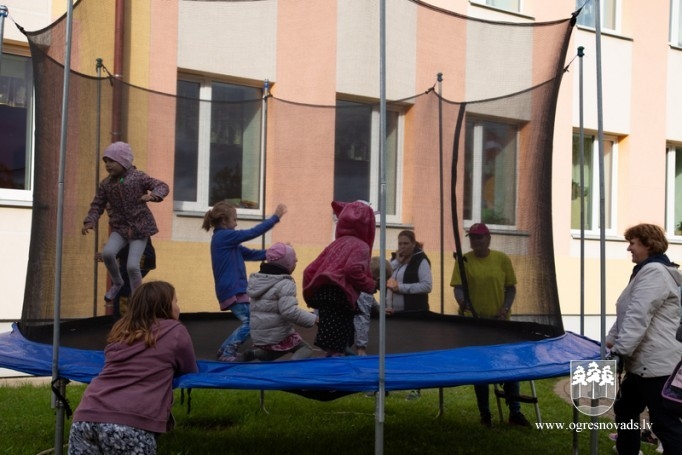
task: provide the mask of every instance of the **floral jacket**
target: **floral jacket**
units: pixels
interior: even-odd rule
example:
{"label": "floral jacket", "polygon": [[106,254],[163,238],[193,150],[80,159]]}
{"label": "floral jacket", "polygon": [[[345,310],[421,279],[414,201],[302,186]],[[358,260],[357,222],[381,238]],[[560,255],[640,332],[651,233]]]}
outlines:
{"label": "floral jacket", "polygon": [[150,191],[154,202],[160,202],[169,192],[169,186],[162,181],[151,177],[145,173],[133,167],[126,172],[122,177],[115,179],[108,177],[100,182],[95,196],[91,203],[90,209],[83,223],[95,225],[106,208],[109,218],[109,224],[112,231],[117,233],[127,240],[134,240],[149,237],[158,231],[153,215],[145,202],[139,199]]}

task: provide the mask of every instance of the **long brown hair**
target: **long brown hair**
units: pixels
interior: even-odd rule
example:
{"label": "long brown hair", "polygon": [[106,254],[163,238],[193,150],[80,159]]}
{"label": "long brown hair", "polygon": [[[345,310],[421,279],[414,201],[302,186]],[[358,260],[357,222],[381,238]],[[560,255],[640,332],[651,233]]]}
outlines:
{"label": "long brown hair", "polygon": [[158,319],[173,319],[172,303],[175,296],[175,289],[170,283],[163,281],[150,281],[143,284],[134,291],[130,299],[127,311],[122,318],[115,323],[108,336],[108,342],[121,342],[129,345],[143,338],[148,348],[156,345],[156,334],[152,329]]}

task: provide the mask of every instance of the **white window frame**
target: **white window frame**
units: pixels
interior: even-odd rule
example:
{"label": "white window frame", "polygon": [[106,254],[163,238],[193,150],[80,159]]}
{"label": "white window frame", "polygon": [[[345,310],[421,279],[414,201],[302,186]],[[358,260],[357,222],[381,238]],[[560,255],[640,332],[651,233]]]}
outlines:
{"label": "white window frame", "polygon": [[670,8],[669,41],[672,46],[678,47],[682,47],[682,0],[670,0]]}
{"label": "white window frame", "polygon": [[[508,11],[516,13],[521,13],[523,10],[523,0],[471,0],[472,3],[478,4],[504,11]],[[509,1],[518,1],[518,8],[510,7],[504,4]]]}
{"label": "white window frame", "polygon": [[[600,0],[600,8],[601,30],[616,33],[620,32],[622,24],[622,0]],[[613,29],[605,23],[605,17],[604,10],[607,1],[612,1],[614,10],[615,22]],[[583,8],[587,8],[594,7],[594,0],[576,0],[576,8],[584,4]],[[580,21],[580,15],[578,18],[578,26],[596,29],[595,24],[585,24]]]}
{"label": "white window frame", "polygon": [[[596,235],[600,233],[600,199],[599,166],[599,137],[595,134],[584,134],[584,138],[592,138],[593,142],[592,159],[590,165],[592,173],[591,179],[594,183],[588,195],[591,201],[591,211],[589,215],[591,220],[591,224],[585,227],[585,234]],[[610,135],[604,135],[604,142],[612,142],[611,157],[611,183],[608,189],[605,185],[605,192],[610,192],[610,207],[607,208],[610,215],[605,220],[608,227],[605,228],[605,233],[611,235],[617,235],[617,229],[616,224],[617,218],[618,196],[618,137]],[[579,234],[581,229],[572,229],[573,234]],[[577,165],[579,163],[572,163],[571,169]],[[605,172],[607,166],[605,156]],[[605,175],[605,179],[609,178]],[[573,221],[571,218],[571,225]]]}
{"label": "white window frame", "polygon": [[[26,150],[27,158],[26,160],[28,168],[25,175],[27,189],[21,189],[0,188],[0,203],[9,206],[31,206],[33,201],[34,170],[35,162],[35,94],[32,87],[29,88],[32,90],[31,101],[27,107],[30,119],[30,125],[26,133],[28,146]],[[4,55],[11,55],[30,59],[30,55],[25,55],[22,53],[11,53],[3,52]]]}
{"label": "white window frame", "polygon": [[[366,106],[371,107],[370,122],[370,149],[369,190],[369,202],[375,211],[379,211],[380,183],[379,167],[380,137],[380,114],[379,105]],[[396,158],[395,207],[395,214],[386,213],[386,221],[389,223],[401,223],[402,214],[403,163],[405,110],[394,106],[387,106],[387,111],[398,115],[396,146]],[[339,99],[340,101],[351,102],[357,102],[346,99]],[[387,188],[387,193],[391,190]]]}
{"label": "white window frame", "polygon": [[675,190],[676,182],[676,164],[677,152],[680,151],[680,160],[682,160],[682,144],[668,144],[666,148],[666,218],[665,227],[667,235],[682,238],[682,232],[676,228],[682,221],[682,216],[679,220],[675,216],[675,209],[677,205],[682,204],[682,201],[677,199]]}
{"label": "white window frame", "polygon": [[[210,168],[211,102],[200,102],[199,111],[197,190],[197,201],[180,201],[174,200],[174,211],[189,212],[204,212],[209,209],[209,192]],[[264,130],[261,126],[260,137],[260,151],[259,192],[258,209],[251,209],[240,207],[236,208],[238,215],[259,216],[263,214],[264,164],[265,155]],[[181,74],[177,79],[200,84],[199,97],[203,101],[212,100],[212,84],[216,82],[237,85],[244,85],[195,75]],[[261,125],[265,125],[265,112],[264,105],[261,109]]]}
{"label": "white window frame", "polygon": [[[472,142],[473,150],[472,177],[471,188],[465,188],[464,191],[471,191],[471,218],[462,220],[466,229],[475,223],[483,221],[482,203],[483,199],[483,155],[485,146],[484,129],[483,123],[495,123],[513,126],[516,128],[515,147],[515,162],[514,197],[514,222],[510,224],[497,224],[490,222],[485,222],[489,226],[494,226],[496,230],[507,230],[512,231],[517,229],[519,206],[519,177],[518,173],[520,144],[520,129],[519,125],[512,122],[494,121],[488,120],[484,118],[473,119],[474,126]],[[480,191],[473,191],[480,188]]]}
{"label": "white window frame", "polygon": [[[378,107],[372,110],[371,147],[370,172],[370,202],[372,206],[379,210],[380,182],[379,175],[380,127],[380,113]],[[386,221],[390,223],[399,223],[401,219],[402,195],[403,156],[404,140],[404,111],[389,107],[387,107],[387,111],[398,113],[396,161],[395,214],[386,213]],[[389,190],[387,187],[387,194]]]}

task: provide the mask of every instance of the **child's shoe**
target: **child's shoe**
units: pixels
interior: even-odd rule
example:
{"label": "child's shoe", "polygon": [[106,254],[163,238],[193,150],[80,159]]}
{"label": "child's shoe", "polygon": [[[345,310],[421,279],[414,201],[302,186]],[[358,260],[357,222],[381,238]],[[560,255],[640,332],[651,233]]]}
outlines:
{"label": "child's shoe", "polygon": [[222,362],[233,362],[237,360],[237,345],[228,345],[228,348],[223,350],[223,348],[219,349],[217,353],[218,360]]}
{"label": "child's shoe", "polygon": [[120,291],[123,286],[123,283],[119,284],[112,284],[112,285],[106,293],[104,297],[104,298],[106,302],[110,302],[114,300]]}

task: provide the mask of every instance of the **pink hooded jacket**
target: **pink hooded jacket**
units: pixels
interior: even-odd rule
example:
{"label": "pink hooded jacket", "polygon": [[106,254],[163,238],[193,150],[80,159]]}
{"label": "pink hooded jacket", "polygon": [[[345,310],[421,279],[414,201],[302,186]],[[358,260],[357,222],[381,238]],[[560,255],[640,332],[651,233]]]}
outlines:
{"label": "pink hooded jacket", "polygon": [[347,296],[349,303],[354,307],[361,292],[375,293],[375,283],[370,273],[369,264],[375,235],[376,223],[373,209],[364,202],[358,201],[352,203],[332,202],[333,209],[338,218],[335,235],[335,240],[323,250],[321,254],[303,271],[303,297],[308,304],[319,288],[326,285],[334,285],[343,289]]}

